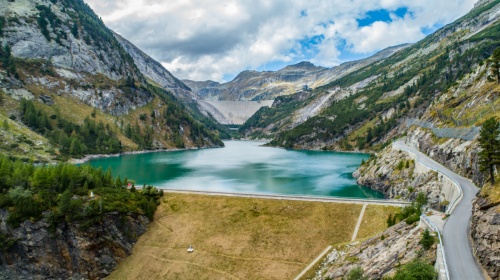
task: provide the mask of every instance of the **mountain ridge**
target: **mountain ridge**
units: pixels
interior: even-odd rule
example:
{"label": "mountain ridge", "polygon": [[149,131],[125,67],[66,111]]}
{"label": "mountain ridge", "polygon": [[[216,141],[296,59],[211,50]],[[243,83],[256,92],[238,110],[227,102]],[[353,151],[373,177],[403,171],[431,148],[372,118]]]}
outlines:
{"label": "mountain ridge", "polygon": [[344,63],[338,66],[331,68],[320,67],[306,61],[300,62],[296,64],[287,66],[277,71],[264,71],[246,70],[241,72],[231,81],[222,84],[217,82],[209,81],[201,81],[183,80],[193,91],[205,100],[218,101],[247,101],[270,100],[283,95],[289,95],[301,90],[306,85],[310,88],[319,87],[348,74],[362,67],[390,56],[400,50],[407,48],[410,44],[403,44],[384,49],[367,58]]}

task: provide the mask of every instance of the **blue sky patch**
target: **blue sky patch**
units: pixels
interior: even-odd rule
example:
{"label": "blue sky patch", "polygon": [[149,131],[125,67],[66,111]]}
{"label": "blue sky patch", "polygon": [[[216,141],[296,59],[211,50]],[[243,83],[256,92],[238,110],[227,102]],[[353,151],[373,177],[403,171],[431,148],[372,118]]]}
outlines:
{"label": "blue sky patch", "polygon": [[381,10],[368,11],[366,14],[365,18],[361,19],[357,19],[357,20],[359,27],[368,26],[377,21],[382,21],[387,23],[392,22],[391,15],[392,14],[393,14],[400,18],[404,18],[405,15],[409,13],[411,14],[411,12],[409,12],[407,7],[401,7],[394,11],[385,10],[381,9]]}

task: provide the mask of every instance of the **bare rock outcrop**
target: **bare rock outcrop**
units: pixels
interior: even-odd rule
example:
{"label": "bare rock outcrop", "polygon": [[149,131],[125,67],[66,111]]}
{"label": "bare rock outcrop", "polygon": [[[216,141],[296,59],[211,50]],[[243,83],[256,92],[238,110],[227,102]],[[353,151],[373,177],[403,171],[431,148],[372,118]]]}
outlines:
{"label": "bare rock outcrop", "polygon": [[416,168],[416,163],[407,153],[390,147],[388,147],[370,159],[353,174],[358,184],[366,186],[383,193],[386,198],[410,200],[414,200],[419,192],[424,193],[427,197],[429,206],[437,210],[444,210],[446,198],[443,193],[440,175],[435,172],[429,172]]}
{"label": "bare rock outcrop", "polygon": [[454,138],[438,138],[428,129],[418,127],[414,127],[409,130],[406,140],[409,145],[414,147],[458,174],[459,174],[470,179],[478,186],[482,186],[484,182],[484,175],[481,171],[480,173],[478,164],[479,160],[478,154],[479,148],[477,141],[470,141]]}
{"label": "bare rock outcrop", "polygon": [[330,268],[322,275],[317,275],[314,279],[341,279],[353,269],[359,266],[364,269],[364,274],[370,279],[381,279],[386,275],[392,275],[398,265],[403,265],[417,258],[425,259],[429,263],[434,263],[436,260],[436,245],[434,245],[427,251],[419,244],[424,228],[413,225],[409,225],[404,222],[400,222],[386,230],[382,233],[360,244],[344,248],[339,248],[330,253],[322,265]]}
{"label": "bare rock outcrop", "polygon": [[131,254],[133,245],[142,234],[146,231],[149,221],[147,217],[135,214],[125,215],[116,213],[106,215],[101,221],[88,226],[82,224],[61,222],[52,230],[47,217],[35,222],[25,221],[19,227],[14,229],[5,223],[8,215],[7,211],[0,210],[0,232],[3,236],[15,241],[13,245],[4,248],[0,255],[0,279],[100,279],[110,274],[117,264]]}
{"label": "bare rock outcrop", "polygon": [[473,204],[473,214],[471,224],[471,235],[473,242],[473,250],[483,268],[484,268],[492,279],[500,279],[500,207],[499,203],[492,203],[488,198],[478,197]]}

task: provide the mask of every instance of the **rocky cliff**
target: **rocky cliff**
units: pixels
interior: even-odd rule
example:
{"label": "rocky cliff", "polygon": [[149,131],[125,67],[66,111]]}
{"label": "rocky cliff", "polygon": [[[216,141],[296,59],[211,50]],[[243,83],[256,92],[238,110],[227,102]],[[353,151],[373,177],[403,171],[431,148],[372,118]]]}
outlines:
{"label": "rocky cliff", "polygon": [[0,6],[0,16],[5,22],[0,39],[0,45],[9,46],[13,57],[24,60],[26,64],[17,66],[18,79],[3,79],[1,86],[7,94],[12,94],[16,90],[25,89],[33,95],[41,91],[51,92],[68,97],[74,97],[87,104],[114,115],[126,114],[131,110],[149,103],[153,98],[151,93],[139,87],[126,89],[122,86],[127,79],[141,85],[145,85],[145,80],[131,58],[120,46],[111,32],[84,2],[80,0],[54,1],[38,0],[19,0],[17,1],[1,1]]}
{"label": "rocky cliff", "polygon": [[381,279],[385,276],[389,276],[393,274],[398,266],[406,264],[416,258],[424,259],[429,263],[433,264],[436,259],[436,245],[432,246],[430,250],[426,250],[419,244],[424,228],[413,225],[407,225],[406,222],[401,222],[389,228],[382,233],[361,243],[338,248],[328,255],[325,261],[322,263],[320,272],[312,279],[343,279],[353,269],[359,266],[363,268],[364,274],[369,279]]}
{"label": "rocky cliff", "polygon": [[477,186],[482,186],[484,182],[484,173],[479,171],[478,160],[479,162],[478,153],[480,149],[476,140],[470,141],[454,138],[437,138],[434,133],[426,129],[419,127],[413,127],[409,129],[407,137],[406,137],[408,145],[418,148],[419,150],[456,173],[471,179]]}
{"label": "rocky cliff", "polygon": [[175,77],[158,62],[153,59],[123,37],[113,32],[115,37],[124,49],[133,59],[135,64],[144,76],[165,89],[170,91],[178,98],[186,102],[191,102],[198,99],[200,97],[193,93],[190,88],[181,81]]}
{"label": "rocky cliff", "polygon": [[483,268],[487,271],[488,275],[493,279],[500,279],[500,201],[496,201],[484,196],[480,196],[473,202],[473,214],[471,224],[471,235],[473,242],[473,250]]}
{"label": "rocky cliff", "polygon": [[428,200],[429,207],[441,211],[445,210],[447,199],[442,190],[441,176],[434,172],[430,172],[416,168],[416,162],[405,152],[389,147],[386,148],[375,156],[371,158],[356,171],[353,175],[357,179],[357,183],[361,185],[367,186],[383,193],[386,198],[408,200],[412,201],[416,199],[418,193],[421,192],[425,194]]}
{"label": "rocky cliff", "polygon": [[13,229],[6,224],[8,213],[0,209],[0,232],[3,236],[15,241],[11,246],[3,247],[0,256],[0,279],[100,279],[106,277],[119,262],[131,254],[133,245],[146,230],[149,220],[145,216],[134,214],[127,215],[107,214],[100,222],[87,227],[77,223],[60,223],[53,229],[46,218],[36,222],[25,221],[17,228]]}
{"label": "rocky cliff", "polygon": [[[65,126],[64,132],[68,137],[79,138],[78,126],[82,126],[85,119],[90,118],[108,131],[118,143],[115,153],[129,150],[210,147],[223,145],[218,134],[223,130],[211,120],[203,116],[192,103],[183,103],[179,100],[192,102],[195,97],[188,87],[174,77],[163,67],[127,41],[109,30],[91,8],[81,0],[18,0],[16,1],[0,1],[0,121],[17,122],[25,130],[31,129],[43,135],[55,147],[46,152],[55,157],[63,153],[61,147],[68,144],[59,130]],[[35,118],[44,119],[44,129],[27,120],[25,114],[19,110],[22,99],[32,100],[39,113]],[[0,152],[10,153],[9,146],[0,145]],[[39,150],[23,150],[24,154],[39,154]],[[11,130],[4,136],[11,139],[15,133]],[[34,141],[34,137],[27,135],[27,141]],[[82,152],[71,156],[83,156]],[[9,140],[3,143],[12,145]],[[92,139],[100,138],[95,134]],[[99,134],[105,129],[99,128]]]}

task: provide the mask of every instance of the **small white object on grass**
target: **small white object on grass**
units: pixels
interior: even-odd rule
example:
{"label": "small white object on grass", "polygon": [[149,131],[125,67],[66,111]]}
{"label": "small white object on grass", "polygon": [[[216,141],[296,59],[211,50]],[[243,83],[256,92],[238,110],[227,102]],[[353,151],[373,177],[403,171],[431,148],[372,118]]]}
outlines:
{"label": "small white object on grass", "polygon": [[188,253],[190,253],[194,251],[194,247],[193,249],[192,245],[189,245],[189,248],[187,250]]}

